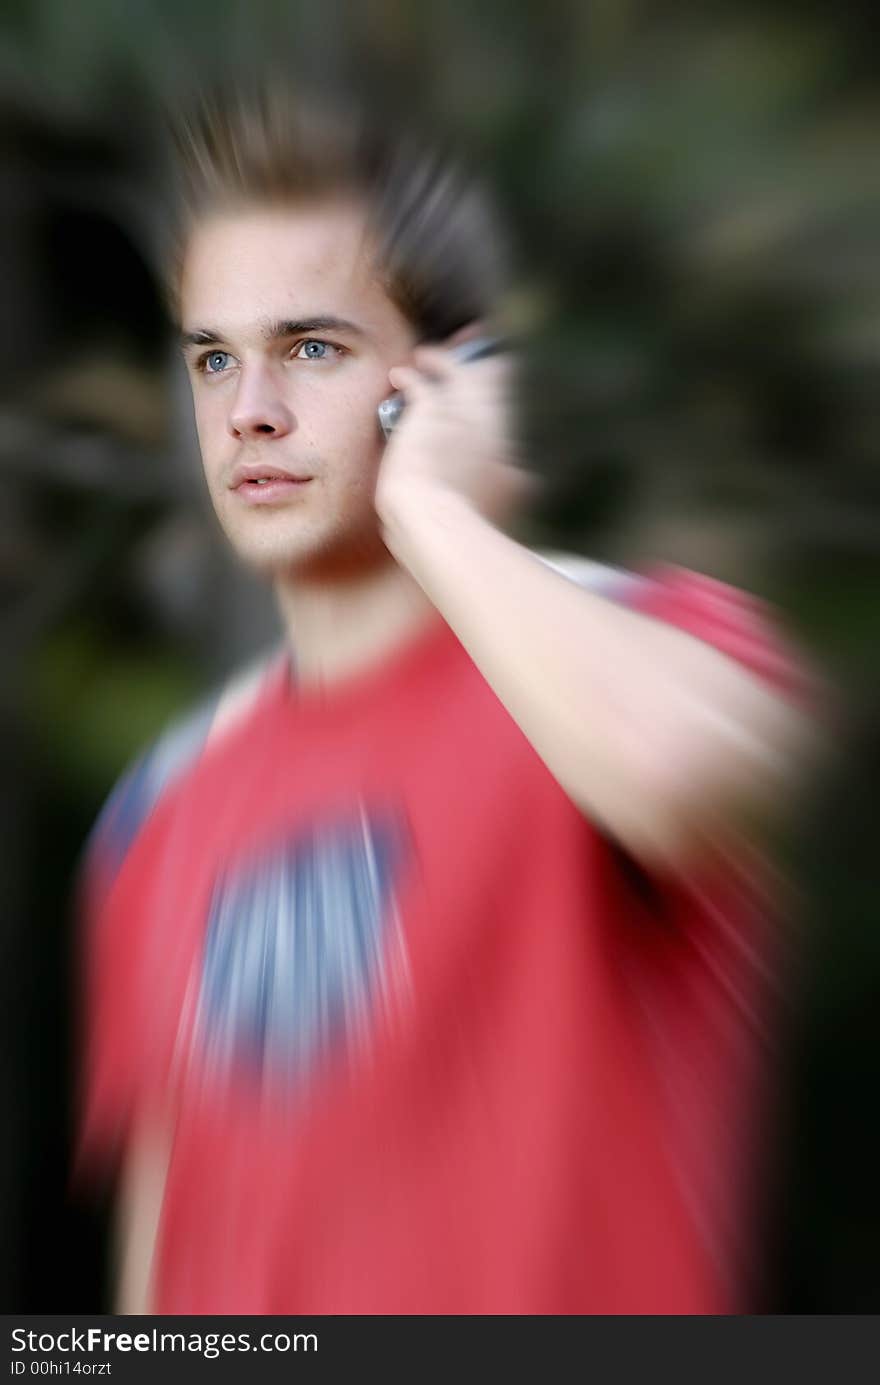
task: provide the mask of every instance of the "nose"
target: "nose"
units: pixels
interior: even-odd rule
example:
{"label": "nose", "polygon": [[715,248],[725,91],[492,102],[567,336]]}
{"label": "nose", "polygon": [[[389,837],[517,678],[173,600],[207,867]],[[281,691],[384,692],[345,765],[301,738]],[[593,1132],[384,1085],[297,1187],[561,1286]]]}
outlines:
{"label": "nose", "polygon": [[251,371],[242,370],[239,385],[229,414],[228,427],[232,436],[240,440],[279,438],[288,435],[295,427],[295,417],[285,401],[271,372],[257,368]]}

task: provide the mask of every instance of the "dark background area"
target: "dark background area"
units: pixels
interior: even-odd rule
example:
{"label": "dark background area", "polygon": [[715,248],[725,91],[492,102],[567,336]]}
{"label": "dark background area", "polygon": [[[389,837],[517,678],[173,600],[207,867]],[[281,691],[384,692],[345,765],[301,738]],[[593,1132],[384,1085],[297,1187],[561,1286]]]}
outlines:
{"label": "dark background area", "polygon": [[77,860],[98,807],[121,769],[176,712],[275,634],[270,600],[226,558],[203,499],[185,380],[170,337],[160,292],[163,118],[181,96],[213,75],[282,55],[292,78],[323,73],[394,93],[399,107],[452,138],[492,179],[517,241],[519,270],[509,312],[524,330],[522,422],[544,490],[523,531],[527,541],[629,566],[662,559],[684,564],[756,591],[838,688],[846,711],[831,766],[813,786],[783,853],[796,891],[799,965],[785,1031],[786,1090],[778,1185],[765,1226],[766,1309],[803,1313],[880,1309],[880,1082],[880,949],[875,802],[880,763],[878,606],[880,509],[880,71],[864,8],[801,3],[657,3],[538,0],[417,7],[400,3],[131,4],[7,0],[0,32],[0,96],[3,296],[0,557],[2,682],[0,822],[2,986],[9,1033],[0,1058],[2,1302],[6,1312],[91,1312],[104,1305],[106,1211],[70,1194],[75,934],[72,898]]}

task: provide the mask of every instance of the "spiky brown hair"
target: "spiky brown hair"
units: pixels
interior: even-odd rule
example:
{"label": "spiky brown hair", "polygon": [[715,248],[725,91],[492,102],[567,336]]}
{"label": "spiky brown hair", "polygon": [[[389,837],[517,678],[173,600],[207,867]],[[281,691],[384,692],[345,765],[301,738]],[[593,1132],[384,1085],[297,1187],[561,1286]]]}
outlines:
{"label": "spiky brown hair", "polygon": [[426,341],[440,341],[471,321],[495,317],[507,280],[508,257],[494,208],[485,187],[446,150],[371,114],[354,99],[303,93],[301,87],[272,80],[252,88],[207,95],[175,126],[177,206],[168,287],[173,312],[188,234],[195,221],[212,212],[252,206],[289,206],[349,196],[362,203],[377,250],[377,269],[389,295]]}

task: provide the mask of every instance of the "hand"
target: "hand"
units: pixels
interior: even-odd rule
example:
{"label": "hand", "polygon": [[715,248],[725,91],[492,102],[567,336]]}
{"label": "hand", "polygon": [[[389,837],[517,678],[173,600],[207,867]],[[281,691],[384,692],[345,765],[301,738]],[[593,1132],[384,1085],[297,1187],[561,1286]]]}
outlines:
{"label": "hand", "polygon": [[531,480],[516,463],[509,404],[512,364],[508,356],[495,356],[468,363],[460,362],[446,348],[416,348],[412,366],[394,368],[388,373],[391,386],[405,395],[406,407],[385,449],[378,476],[375,502],[380,518],[387,523],[411,501],[423,506],[432,496],[453,496],[463,500],[491,521],[501,521],[527,493]]}

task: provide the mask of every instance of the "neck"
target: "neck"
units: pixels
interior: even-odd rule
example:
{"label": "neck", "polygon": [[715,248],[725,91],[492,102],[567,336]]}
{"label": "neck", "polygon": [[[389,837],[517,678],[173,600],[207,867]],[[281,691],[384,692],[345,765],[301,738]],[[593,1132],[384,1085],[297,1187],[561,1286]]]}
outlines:
{"label": "neck", "polygon": [[369,668],[425,627],[436,612],[414,579],[384,551],[375,563],[352,572],[315,575],[301,573],[276,579],[275,589],[288,640],[293,651],[298,682],[304,686],[325,686]]}

